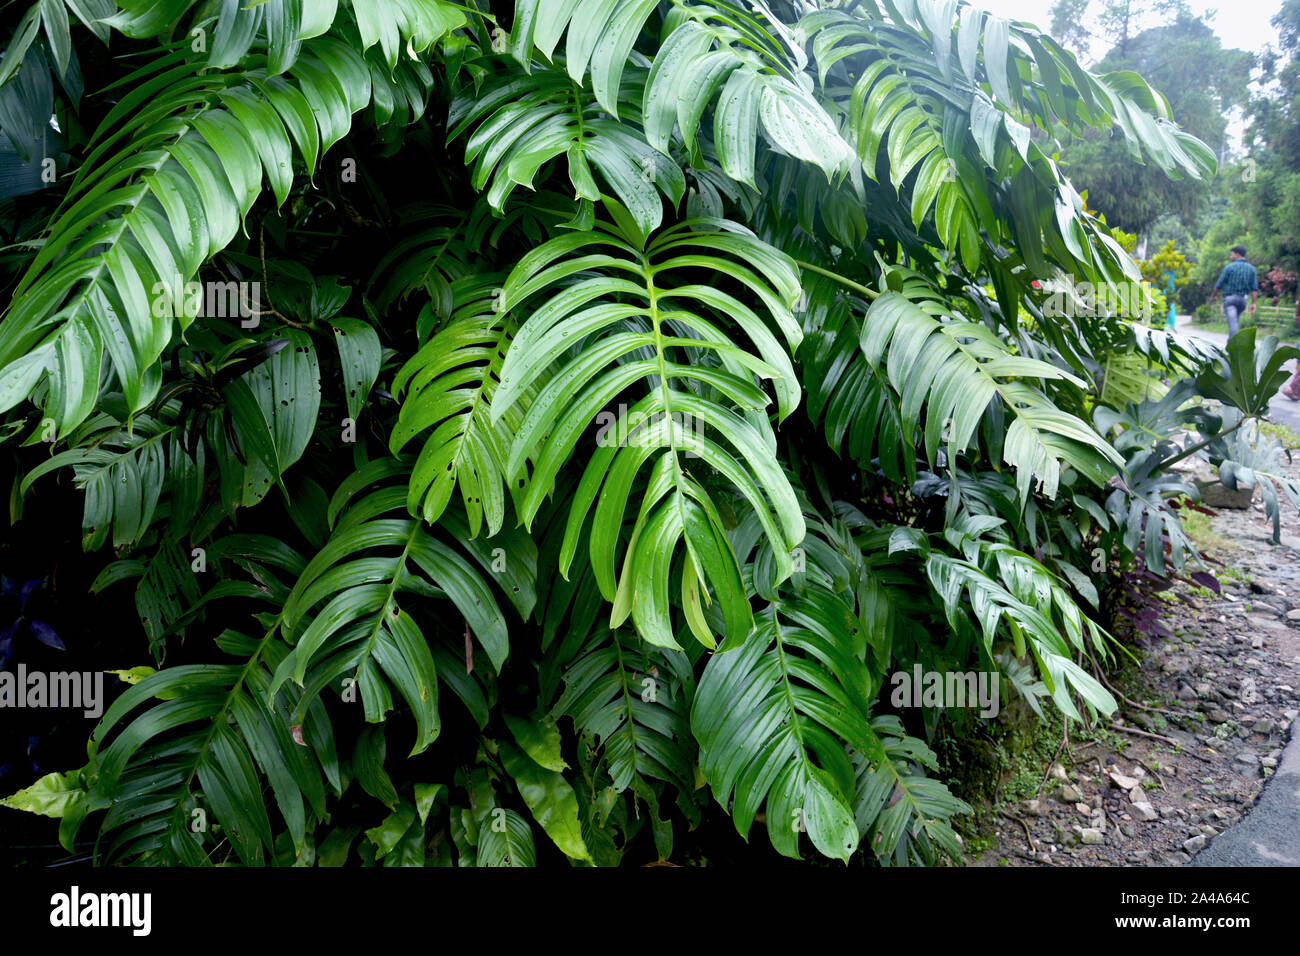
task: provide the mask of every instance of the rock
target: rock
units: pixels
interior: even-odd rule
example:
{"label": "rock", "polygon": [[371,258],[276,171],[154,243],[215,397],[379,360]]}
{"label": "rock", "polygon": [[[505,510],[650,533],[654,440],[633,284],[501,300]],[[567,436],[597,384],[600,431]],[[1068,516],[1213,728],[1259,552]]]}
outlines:
{"label": "rock", "polygon": [[1091,818],[1093,814],[1093,809],[1088,804],[1080,802],[1075,804],[1075,810],[1085,817]]}
{"label": "rock", "polygon": [[1059,763],[1054,763],[1050,769],[1050,776],[1055,779],[1063,783],[1068,783],[1069,779],[1068,775],[1064,767]]}
{"label": "rock", "polygon": [[1081,830],[1080,837],[1082,844],[1087,845],[1098,845],[1104,843],[1104,836],[1101,830],[1094,828],[1085,828]]}
{"label": "rock", "polygon": [[1177,693],[1178,699],[1185,700],[1195,700],[1198,695],[1198,691],[1187,684],[1183,683],[1180,687]]}
{"label": "rock", "polygon": [[1125,823],[1120,828],[1122,833],[1129,838],[1133,838],[1137,836],[1137,827],[1130,823]]}
{"label": "rock", "polygon": [[1059,798],[1063,803],[1072,804],[1077,804],[1083,800],[1083,796],[1077,788],[1070,785],[1061,788],[1059,792]]}
{"label": "rock", "polygon": [[1255,765],[1259,759],[1254,752],[1247,750],[1237,753],[1234,759],[1238,762],[1247,765]]}
{"label": "rock", "polygon": [[1208,721],[1214,724],[1222,724],[1227,722],[1231,719],[1229,714],[1220,707],[1216,705],[1212,705],[1206,711],[1206,716]]}
{"label": "rock", "polygon": [[1116,771],[1110,771],[1109,774],[1111,780],[1116,787],[1124,791],[1128,791],[1132,790],[1139,785],[1139,779],[1125,775]]}
{"label": "rock", "polygon": [[1129,860],[1132,862],[1142,862],[1150,856],[1150,850],[1136,850],[1129,854]]}
{"label": "rock", "polygon": [[1261,767],[1271,769],[1275,769],[1278,763],[1277,758],[1269,757],[1265,757],[1260,760]]}
{"label": "rock", "polygon": [[1189,854],[1195,854],[1205,847],[1208,841],[1208,837],[1202,834],[1188,839],[1182,844],[1183,850]]}
{"label": "rock", "polygon": [[1149,802],[1144,789],[1139,787],[1132,790],[1128,793],[1131,803],[1136,804],[1145,802]]}
{"label": "rock", "polygon": [[1160,817],[1150,802],[1140,802],[1133,805],[1134,810],[1142,822],[1154,822]]}
{"label": "rock", "polygon": [[1286,612],[1286,618],[1291,621],[1300,621],[1300,608],[1296,608]]}
{"label": "rock", "polygon": [[1200,491],[1202,503],[1208,507],[1241,510],[1250,508],[1256,489],[1254,488],[1231,490],[1225,486],[1217,479],[1210,480],[1200,480],[1195,483]]}
{"label": "rock", "polygon": [[1030,816],[1039,817],[1043,815],[1043,811],[1039,800],[1035,799],[1031,799],[1026,802],[1025,813]]}
{"label": "rock", "polygon": [[1268,735],[1272,733],[1274,728],[1272,722],[1266,719],[1259,719],[1251,728],[1254,733]]}
{"label": "rock", "polygon": [[1255,629],[1276,633],[1289,633],[1291,629],[1286,625],[1274,618],[1267,617],[1260,615],[1248,615],[1247,619]]}
{"label": "rock", "polygon": [[1199,829],[1200,834],[1210,837],[1217,835],[1218,831],[1212,825],[1204,824]]}
{"label": "rock", "polygon": [[1151,732],[1157,731],[1156,720],[1156,715],[1141,711],[1132,716],[1132,722],[1141,728]]}

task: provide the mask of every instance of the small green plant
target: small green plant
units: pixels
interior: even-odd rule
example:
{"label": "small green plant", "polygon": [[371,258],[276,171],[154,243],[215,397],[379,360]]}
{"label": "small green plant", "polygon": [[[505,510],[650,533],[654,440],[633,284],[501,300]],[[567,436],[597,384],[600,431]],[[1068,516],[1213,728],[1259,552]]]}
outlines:
{"label": "small green plant", "polygon": [[1300,435],[1284,423],[1278,422],[1261,422],[1260,431],[1263,435],[1267,435],[1279,441],[1288,451],[1300,449]]}
{"label": "small green plant", "polygon": [[[1199,550],[1222,551],[1232,547],[1231,540],[1218,533],[1213,526],[1210,516],[1202,512],[1186,509],[1180,517],[1185,531]],[[1211,592],[1206,588],[1198,586],[1189,590],[1205,598],[1213,597]]]}

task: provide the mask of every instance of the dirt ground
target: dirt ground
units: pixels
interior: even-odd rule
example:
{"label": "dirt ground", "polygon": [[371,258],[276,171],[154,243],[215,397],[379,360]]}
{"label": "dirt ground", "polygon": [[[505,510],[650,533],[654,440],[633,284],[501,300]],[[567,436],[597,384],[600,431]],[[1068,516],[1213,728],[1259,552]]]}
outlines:
{"label": "dirt ground", "polygon": [[[968,866],[1183,865],[1248,812],[1277,763],[1300,705],[1300,517],[1279,489],[1282,511],[1280,544],[1274,544],[1258,490],[1249,510],[1223,510],[1191,522],[1192,537],[1204,555],[1224,564],[1213,568],[1223,593],[1178,586],[1189,602],[1170,600],[1164,622],[1174,633],[1173,639],[1142,640],[1130,645],[1141,661],[1120,679],[1110,678],[1126,696],[1108,731],[1063,746],[1056,761],[1039,767],[1037,779],[1047,778],[1035,798],[1003,802],[996,808],[994,844],[969,858]],[[1295,452],[1287,474],[1300,478],[1300,452]]]}

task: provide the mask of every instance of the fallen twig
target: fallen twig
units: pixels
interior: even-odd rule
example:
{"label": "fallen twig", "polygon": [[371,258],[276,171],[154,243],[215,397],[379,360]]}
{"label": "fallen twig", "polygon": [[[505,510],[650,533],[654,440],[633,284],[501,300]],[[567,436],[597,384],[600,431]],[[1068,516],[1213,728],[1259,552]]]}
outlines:
{"label": "fallen twig", "polygon": [[[1069,726],[1067,721],[1064,725],[1062,740],[1051,760],[1048,763],[1041,781],[1035,793],[1035,799],[1037,799],[1041,793],[1043,787],[1046,783],[1051,771],[1051,767],[1055,765],[1062,751],[1067,746]],[[1072,758],[1070,763],[1074,764]]]}
{"label": "fallen twig", "polygon": [[1094,663],[1093,672],[1121,701],[1131,706],[1142,710],[1179,717],[1195,716],[1187,712],[1149,706],[1133,700],[1129,698],[1112,685],[1101,670]]}
{"label": "fallen twig", "polygon": [[1120,731],[1138,736],[1157,740],[1168,744],[1178,749],[1178,753],[1189,755],[1204,762],[1213,763],[1211,759],[1203,756],[1185,748],[1184,744],[1174,739],[1169,737],[1119,725],[1112,725],[1109,729]]}
{"label": "fallen twig", "polygon": [[1032,838],[1030,829],[1023,818],[1017,817],[1004,810],[1001,814],[1009,819],[1019,822],[1024,829],[1029,847],[1031,852],[1036,856],[1037,850]]}

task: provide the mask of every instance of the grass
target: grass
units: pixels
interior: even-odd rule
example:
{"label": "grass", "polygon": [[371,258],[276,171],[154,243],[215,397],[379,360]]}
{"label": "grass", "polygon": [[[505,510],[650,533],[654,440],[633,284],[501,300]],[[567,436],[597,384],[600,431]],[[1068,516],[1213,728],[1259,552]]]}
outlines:
{"label": "grass", "polygon": [[[1272,306],[1260,305],[1254,314],[1247,312],[1241,315],[1240,327],[1256,327],[1265,332],[1274,334],[1286,341],[1300,336],[1295,324],[1295,312],[1294,307],[1287,305]],[[1212,320],[1207,321],[1196,315],[1191,316],[1191,321],[1201,330],[1227,334],[1228,330],[1227,322],[1223,315],[1221,303],[1215,303]]]}
{"label": "grass", "polygon": [[1300,449],[1300,435],[1284,423],[1266,422],[1261,422],[1261,431],[1265,434],[1278,439],[1288,451]]}
{"label": "grass", "polygon": [[1196,546],[1199,551],[1213,550],[1217,551],[1232,548],[1232,541],[1215,531],[1208,515],[1187,508],[1179,517],[1183,528]]}
{"label": "grass", "polygon": [[1244,573],[1233,566],[1229,565],[1220,570],[1218,577],[1225,577],[1233,580],[1241,584],[1248,585],[1251,579]]}

